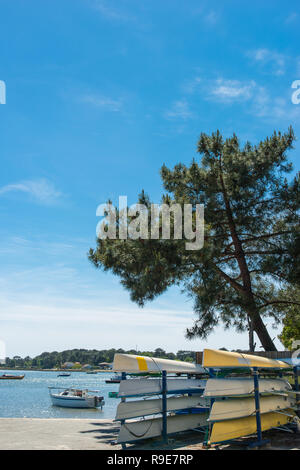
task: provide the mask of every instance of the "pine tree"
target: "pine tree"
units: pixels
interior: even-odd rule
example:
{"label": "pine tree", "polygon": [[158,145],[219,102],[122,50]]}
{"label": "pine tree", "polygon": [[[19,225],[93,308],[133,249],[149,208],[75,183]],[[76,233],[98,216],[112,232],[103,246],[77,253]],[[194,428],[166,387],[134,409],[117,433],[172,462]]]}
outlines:
{"label": "pine tree", "polygon": [[[300,245],[299,222],[299,175],[287,181],[286,176],[293,170],[287,156],[295,139],[292,127],[285,134],[275,132],[256,146],[247,142],[242,148],[236,135],[226,139],[218,131],[210,135],[201,133],[197,148],[200,158],[187,166],[181,162],[172,169],[163,164],[161,175],[166,194],[161,199],[166,204],[205,204],[205,242],[202,250],[186,251],[184,239],[157,240],[131,239],[126,240],[98,239],[96,249],[90,249],[89,258],[95,266],[110,271],[119,276],[123,285],[130,293],[131,299],[141,306],[164,292],[172,285],[179,285],[184,293],[194,300],[194,310],[198,317],[193,326],[187,329],[187,338],[198,336],[205,339],[221,322],[227,328],[235,328],[239,331],[249,330],[249,338],[255,332],[265,350],[277,350],[263,321],[264,317],[270,317],[279,322],[285,306],[289,306],[293,300],[288,301],[280,296],[282,287],[299,281],[299,257]],[[139,202],[151,207],[150,198],[142,192]],[[253,340],[249,349],[254,349]],[[282,309],[273,308],[279,305]]]}

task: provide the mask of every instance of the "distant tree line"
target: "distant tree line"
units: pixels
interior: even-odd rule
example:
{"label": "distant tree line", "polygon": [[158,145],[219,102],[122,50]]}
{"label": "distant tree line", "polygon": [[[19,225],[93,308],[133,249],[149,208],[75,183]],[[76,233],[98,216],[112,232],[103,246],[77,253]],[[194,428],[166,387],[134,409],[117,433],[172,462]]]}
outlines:
{"label": "distant tree line", "polygon": [[189,362],[195,362],[195,351],[189,351],[179,350],[176,354],[171,352],[169,353],[158,347],[155,351],[137,351],[133,349],[126,351],[122,349],[96,350],[77,349],[67,350],[60,352],[55,351],[51,352],[45,352],[33,358],[27,356],[23,358],[19,356],[15,356],[11,358],[7,357],[5,363],[5,367],[12,368],[30,368],[45,369],[60,368],[67,362],[79,363],[82,365],[88,364],[94,367],[99,367],[99,364],[104,363],[112,363],[114,358],[114,353],[122,353],[165,358],[165,359],[178,360]]}

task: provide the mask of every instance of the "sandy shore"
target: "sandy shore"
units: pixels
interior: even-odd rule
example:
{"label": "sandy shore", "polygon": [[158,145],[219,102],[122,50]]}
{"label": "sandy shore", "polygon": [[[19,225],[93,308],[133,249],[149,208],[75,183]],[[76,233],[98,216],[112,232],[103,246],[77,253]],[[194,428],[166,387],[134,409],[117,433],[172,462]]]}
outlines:
{"label": "sandy shore", "polygon": [[[113,451],[120,450],[122,446],[113,444],[117,441],[119,425],[111,420],[101,419],[97,420],[89,419],[50,419],[28,418],[0,418],[0,450],[108,450]],[[199,433],[189,431],[168,438],[168,444],[163,444],[159,438],[142,442],[136,445],[130,445],[126,448],[134,450],[147,449],[156,451],[160,449],[187,450],[203,450],[202,437]],[[264,448],[275,450],[300,450],[300,434],[293,434],[277,430],[273,430],[263,433],[264,439],[269,439],[269,444]],[[220,446],[221,450],[239,450],[246,449],[250,438],[243,438]],[[250,441],[256,440],[254,435]]]}
{"label": "sandy shore", "polygon": [[119,426],[111,420],[75,419],[60,419],[16,418],[0,418],[0,450],[116,450],[121,448],[121,446],[111,444],[117,439]]}

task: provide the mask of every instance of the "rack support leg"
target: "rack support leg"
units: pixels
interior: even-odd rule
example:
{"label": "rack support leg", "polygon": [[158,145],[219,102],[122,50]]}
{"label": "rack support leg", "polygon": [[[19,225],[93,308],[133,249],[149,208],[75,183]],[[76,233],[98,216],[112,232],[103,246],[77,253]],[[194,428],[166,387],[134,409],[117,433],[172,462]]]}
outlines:
{"label": "rack support leg", "polygon": [[167,378],[166,371],[162,371],[162,432],[163,442],[167,444]]}
{"label": "rack support leg", "polygon": [[254,383],[255,405],[256,414],[257,436],[257,441],[253,443],[251,443],[248,447],[250,448],[263,446],[269,442],[269,440],[263,440],[262,437],[261,419],[260,406],[259,385],[259,373],[257,367],[253,368],[254,379]]}

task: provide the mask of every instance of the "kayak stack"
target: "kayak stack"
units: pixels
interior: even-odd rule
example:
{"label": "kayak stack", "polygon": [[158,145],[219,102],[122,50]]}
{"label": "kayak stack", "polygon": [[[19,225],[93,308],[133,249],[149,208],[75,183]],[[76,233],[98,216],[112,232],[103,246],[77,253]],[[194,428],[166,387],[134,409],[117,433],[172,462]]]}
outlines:
{"label": "kayak stack", "polygon": [[262,444],[262,432],[272,428],[286,426],[297,421],[297,391],[293,390],[287,378],[293,371],[291,365],[285,362],[254,355],[208,349],[204,349],[202,365],[151,357],[123,354],[115,354],[113,366],[114,371],[123,374],[117,395],[121,400],[117,408],[115,420],[120,421],[120,429],[117,442],[123,446],[138,441],[153,438],[160,438],[166,441],[168,435],[190,430],[197,429],[203,431],[204,443],[208,445],[218,444],[242,437],[257,434],[257,444]]}
{"label": "kayak stack", "polygon": [[120,354],[115,354],[113,367],[113,371],[136,375],[132,378],[128,378],[120,382],[118,397],[122,399],[118,406],[115,419],[120,421],[120,429],[117,442],[123,444],[130,443],[146,439],[172,434],[190,429],[207,426],[209,407],[209,400],[202,396],[206,381],[200,377],[207,372],[200,365],[158,358]]}

